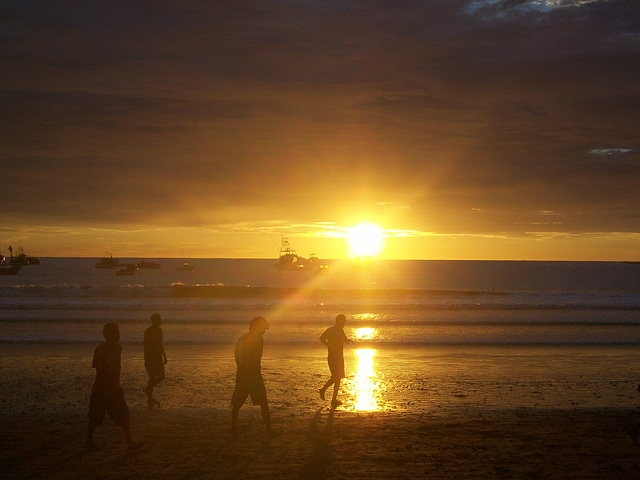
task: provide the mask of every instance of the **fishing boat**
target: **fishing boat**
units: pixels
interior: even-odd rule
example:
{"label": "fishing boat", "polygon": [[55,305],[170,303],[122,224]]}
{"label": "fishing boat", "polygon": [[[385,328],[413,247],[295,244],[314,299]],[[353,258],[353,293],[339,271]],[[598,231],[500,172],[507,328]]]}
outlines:
{"label": "fishing boat", "polygon": [[[38,265],[41,263],[39,258],[33,256],[27,255],[24,251],[24,249],[21,245],[18,249],[18,255],[14,257],[12,256],[10,263],[13,265],[27,266],[30,265]],[[12,251],[12,247],[10,245],[9,250]]]}
{"label": "fishing boat", "polygon": [[127,264],[120,266],[122,268],[118,268],[115,273],[120,276],[133,276],[137,274],[137,270],[138,270],[137,266],[134,264]]}
{"label": "fishing boat", "polygon": [[95,268],[115,268],[119,266],[120,266],[119,262],[117,259],[113,258],[111,253],[110,252],[106,252],[104,257],[97,263],[95,264]]}
{"label": "fishing boat", "polygon": [[189,264],[189,262],[184,262],[182,266],[178,267],[176,267],[176,271],[193,271],[194,267]]}
{"label": "fishing boat", "polygon": [[280,248],[279,257],[275,265],[275,268],[280,271],[294,271],[309,270],[311,267],[306,266],[304,257],[299,256],[295,250],[291,246],[287,237],[282,237],[282,243]]}
{"label": "fishing boat", "polygon": [[19,265],[9,265],[5,263],[4,264],[0,264],[0,275],[14,275],[19,273],[23,266]]}
{"label": "fishing boat", "polygon": [[14,275],[19,273],[23,265],[17,264],[13,264],[13,260],[12,249],[10,245],[9,249],[11,256],[9,263],[5,256],[0,254],[0,275]]}
{"label": "fishing boat", "polygon": [[23,266],[19,265],[12,265],[5,262],[1,263],[0,264],[0,275],[15,275],[19,273]]}
{"label": "fishing boat", "polygon": [[277,270],[282,271],[306,271],[323,269],[324,270],[328,269],[328,265],[322,263],[316,254],[312,254],[307,258],[300,256],[291,246],[287,237],[283,237],[278,260],[274,265]]}
{"label": "fishing boat", "polygon": [[159,262],[147,262],[143,260],[137,263],[137,268],[140,269],[160,269],[161,267],[161,263]]}

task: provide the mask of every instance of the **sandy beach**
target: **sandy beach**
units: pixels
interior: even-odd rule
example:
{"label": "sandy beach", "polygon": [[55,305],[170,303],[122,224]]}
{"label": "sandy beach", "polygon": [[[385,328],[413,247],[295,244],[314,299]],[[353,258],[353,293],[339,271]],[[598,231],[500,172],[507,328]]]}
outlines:
{"label": "sandy beach", "polygon": [[628,431],[640,416],[637,378],[626,368],[637,363],[637,353],[629,347],[518,347],[360,348],[346,351],[347,375],[342,396],[345,404],[332,413],[316,392],[328,374],[322,348],[266,344],[263,368],[277,437],[267,440],[259,408],[248,404],[240,411],[240,439],[231,440],[229,400],[235,379],[231,345],[168,345],[167,380],[155,392],[162,408],[148,412],[142,390],[145,380],[141,344],[124,344],[122,382],[131,412],[133,437],[145,442],[142,450],[128,455],[120,429],[108,421],[96,430],[95,441],[103,450],[89,453],[84,448],[88,397],[94,374],[90,366],[94,345],[4,345],[0,354],[0,459],[4,478],[97,479],[135,478],[182,479],[235,478],[294,479],[412,478],[617,479],[640,478],[640,449],[633,447]]}

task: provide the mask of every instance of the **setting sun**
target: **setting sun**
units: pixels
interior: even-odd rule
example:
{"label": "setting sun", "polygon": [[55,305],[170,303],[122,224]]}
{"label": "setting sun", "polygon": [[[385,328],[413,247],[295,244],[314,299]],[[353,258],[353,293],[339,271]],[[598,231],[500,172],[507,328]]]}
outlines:
{"label": "setting sun", "polygon": [[373,257],[377,255],[382,251],[384,242],[384,235],[382,230],[378,225],[368,222],[362,222],[350,228],[348,235],[348,240],[350,255],[356,257]]}

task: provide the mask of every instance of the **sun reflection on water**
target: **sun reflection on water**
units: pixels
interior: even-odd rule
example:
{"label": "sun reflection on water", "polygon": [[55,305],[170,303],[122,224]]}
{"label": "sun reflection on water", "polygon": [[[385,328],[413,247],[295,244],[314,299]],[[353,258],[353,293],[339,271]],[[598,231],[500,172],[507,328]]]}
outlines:
{"label": "sun reflection on water", "polygon": [[375,328],[365,327],[361,327],[354,330],[354,335],[357,340],[370,340],[374,339],[377,335],[377,331]]}
{"label": "sun reflection on water", "polygon": [[362,411],[374,411],[378,409],[378,405],[375,394],[377,389],[375,380],[376,376],[373,359],[376,353],[376,349],[370,349],[364,348],[355,350],[358,361],[356,374],[352,383],[353,394],[355,398],[354,403],[354,409]]}
{"label": "sun reflection on water", "polygon": [[378,318],[378,314],[374,313],[360,313],[356,314],[352,314],[354,315],[352,316],[355,321],[368,321],[375,320]]}

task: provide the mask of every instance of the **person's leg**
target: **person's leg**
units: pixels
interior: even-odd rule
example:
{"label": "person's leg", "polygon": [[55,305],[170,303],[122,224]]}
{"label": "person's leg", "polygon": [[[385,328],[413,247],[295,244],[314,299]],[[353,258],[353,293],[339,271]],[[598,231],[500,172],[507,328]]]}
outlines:
{"label": "person's leg", "polygon": [[127,419],[123,420],[121,424],[127,446],[128,451],[133,451],[138,449],[142,447],[143,443],[141,442],[135,442],[132,440],[130,426],[130,421],[127,417]]}
{"label": "person's leg", "polygon": [[332,401],[336,401],[337,399],[338,394],[341,382],[341,379],[339,378],[334,381],[334,387],[333,392]]}
{"label": "person's leg", "polygon": [[261,408],[262,414],[267,431],[268,434],[271,434],[272,432],[269,407],[267,402],[263,402],[265,403],[261,404]]}
{"label": "person's leg", "polygon": [[161,383],[161,382],[164,378],[164,374],[160,371],[158,371],[151,375],[150,374],[149,383],[151,386],[151,388],[153,388]]}
{"label": "person's leg", "polygon": [[337,398],[341,382],[341,378],[339,377],[335,379],[333,393],[331,404],[331,408],[335,408],[343,403],[339,400]]}
{"label": "person's leg", "polygon": [[149,376],[146,388],[143,390],[147,395],[149,401],[152,397],[154,383],[153,385],[153,377],[151,376]]}
{"label": "person's leg", "polygon": [[320,390],[319,388],[319,393],[322,400],[325,400],[325,393],[329,386],[330,386],[334,383],[334,379],[332,378],[330,378]]}
{"label": "person's leg", "polygon": [[334,386],[332,399],[331,404],[332,408],[336,408],[338,406],[342,404],[343,403],[339,400],[337,398],[341,382],[341,378],[337,378],[334,383]]}
{"label": "person's leg", "polygon": [[96,426],[102,423],[106,408],[104,404],[104,398],[100,395],[92,391],[90,399],[88,416],[87,439],[86,445],[89,450],[97,450],[97,448],[93,441],[93,436]]}
{"label": "person's leg", "polygon": [[87,435],[87,440],[86,444],[87,448],[91,449],[95,449],[97,447],[96,446],[93,441],[93,436],[95,429],[95,424],[90,420],[88,424]]}
{"label": "person's leg", "polygon": [[160,404],[153,396],[153,388],[159,384],[163,377],[157,372],[153,368],[149,368],[147,371],[149,374],[149,379],[147,382],[147,387],[142,390],[147,394],[147,408],[151,409],[154,405],[159,408]]}
{"label": "person's leg", "polygon": [[234,404],[232,408],[231,421],[232,419],[232,432],[233,436],[237,436],[237,422],[241,405],[237,404]]}
{"label": "person's leg", "polygon": [[635,445],[639,445],[638,440],[638,434],[640,430],[640,420],[638,420],[633,429],[631,434],[634,446]]}
{"label": "person's leg", "polygon": [[130,419],[125,419],[127,420],[123,420],[121,425],[127,445],[131,444],[132,442],[131,434],[130,429]]}
{"label": "person's leg", "polygon": [[158,401],[153,398],[153,389],[160,381],[156,375],[150,374],[148,380],[147,387],[143,390],[147,395],[147,400],[148,408],[151,409],[154,405],[159,407],[160,405]]}

